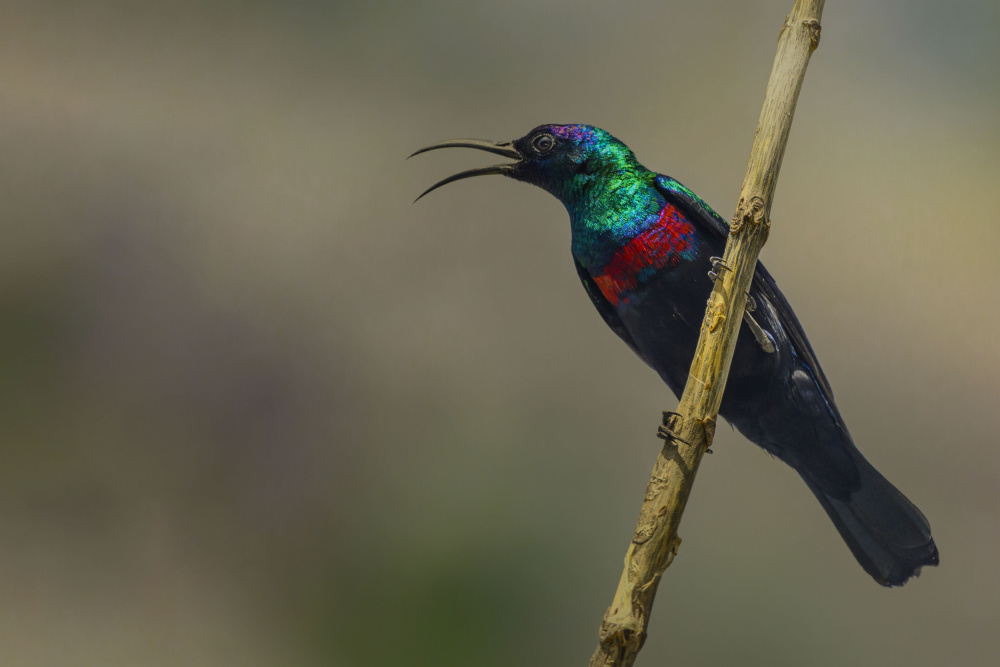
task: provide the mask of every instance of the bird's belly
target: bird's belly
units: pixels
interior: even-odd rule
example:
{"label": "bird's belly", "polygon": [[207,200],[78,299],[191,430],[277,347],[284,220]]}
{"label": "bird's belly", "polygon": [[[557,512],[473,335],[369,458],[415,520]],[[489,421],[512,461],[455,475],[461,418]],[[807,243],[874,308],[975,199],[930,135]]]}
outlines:
{"label": "bird's belly", "polygon": [[[707,303],[713,284],[704,271],[658,276],[635,293],[633,298],[619,307],[619,315],[645,359],[678,397],[682,393],[696,348]],[[761,349],[745,324],[741,326],[728,382],[730,386],[751,387],[753,391],[740,391],[738,397],[728,390],[720,411],[726,419],[738,427],[776,390],[775,382],[779,374],[778,367],[788,355],[783,342],[779,340],[777,352],[770,354]]]}

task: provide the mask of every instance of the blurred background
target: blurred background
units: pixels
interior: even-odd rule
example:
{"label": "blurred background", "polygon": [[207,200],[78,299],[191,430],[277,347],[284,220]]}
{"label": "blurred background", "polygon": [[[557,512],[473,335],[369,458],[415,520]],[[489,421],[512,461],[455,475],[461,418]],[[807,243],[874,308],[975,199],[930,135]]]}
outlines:
{"label": "blurred background", "polygon": [[[565,210],[543,191],[500,178],[463,181],[412,205],[415,195],[440,178],[493,159],[474,151],[444,151],[405,161],[412,150],[449,137],[511,139],[545,122],[599,124],[632,146],[642,162],[689,185],[728,218],[734,210],[779,30],[792,1],[644,2],[130,2],[4,3],[0,28],[0,161],[3,241],[0,245],[0,661],[3,665],[581,665],[592,653],[660,442],[653,433],[675,397],[602,323],[574,275]],[[772,234],[763,256],[809,333],[860,449],[930,517],[942,563],[898,591],[881,589],[862,571],[798,476],[727,428],[720,428],[680,528],[684,543],[660,589],[642,665],[1000,665],[1000,447],[998,308],[1000,219],[994,195],[1000,176],[1000,9],[993,1],[828,2],[821,47],[810,63],[774,205]]]}

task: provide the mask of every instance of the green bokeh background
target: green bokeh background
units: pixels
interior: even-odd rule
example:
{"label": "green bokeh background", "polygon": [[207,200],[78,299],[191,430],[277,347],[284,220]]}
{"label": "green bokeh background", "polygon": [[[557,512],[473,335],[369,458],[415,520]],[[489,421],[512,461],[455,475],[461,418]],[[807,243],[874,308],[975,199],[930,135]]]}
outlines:
{"label": "green bokeh background", "polygon": [[[544,192],[499,178],[463,182],[411,206],[415,194],[438,179],[491,158],[461,150],[403,160],[415,148],[450,137],[514,138],[542,122],[585,122],[604,127],[633,147],[644,164],[682,180],[729,217],[735,204],[781,22],[791,0],[695,2],[111,2],[4,3],[0,28],[0,161],[3,239],[0,254],[0,663],[13,666],[206,665],[580,665],[591,655],[654,458],[659,413],[677,403],[657,378],[606,329],[576,281],[565,211]],[[1000,10],[994,1],[831,1],[800,99],[763,256],[809,333],[860,448],[930,517],[942,563],[901,590],[882,590],[863,573],[799,478],[727,428],[721,428],[686,511],[681,552],[661,586],[643,665],[1000,665],[1000,417],[999,210],[1000,154]]]}

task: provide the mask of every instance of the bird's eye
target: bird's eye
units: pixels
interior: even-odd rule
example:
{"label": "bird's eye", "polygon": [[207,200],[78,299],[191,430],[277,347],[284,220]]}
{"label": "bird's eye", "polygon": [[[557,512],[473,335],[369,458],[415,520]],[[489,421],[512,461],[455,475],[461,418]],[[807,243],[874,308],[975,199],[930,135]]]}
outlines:
{"label": "bird's eye", "polygon": [[552,150],[555,145],[555,138],[550,134],[541,134],[532,139],[532,147],[539,153],[543,154]]}

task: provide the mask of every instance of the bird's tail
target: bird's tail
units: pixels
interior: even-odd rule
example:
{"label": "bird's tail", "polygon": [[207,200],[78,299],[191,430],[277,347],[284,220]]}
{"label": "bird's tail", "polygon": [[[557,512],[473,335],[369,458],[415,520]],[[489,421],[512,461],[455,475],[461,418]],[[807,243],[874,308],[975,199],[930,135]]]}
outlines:
{"label": "bird's tail", "polygon": [[937,565],[939,561],[938,550],[931,536],[929,523],[920,510],[874,468],[852,444],[851,456],[858,471],[860,484],[850,493],[833,492],[819,479],[812,479],[807,469],[798,471],[826,511],[850,549],[863,568],[877,581],[884,586],[900,586],[912,576],[918,575],[924,565]]}

